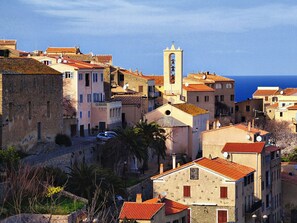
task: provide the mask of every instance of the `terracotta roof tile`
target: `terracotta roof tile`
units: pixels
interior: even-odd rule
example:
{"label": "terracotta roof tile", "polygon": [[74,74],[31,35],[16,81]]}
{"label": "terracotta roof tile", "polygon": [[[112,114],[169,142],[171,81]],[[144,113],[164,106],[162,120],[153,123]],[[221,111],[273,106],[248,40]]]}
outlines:
{"label": "terracotta roof tile", "polygon": [[265,142],[257,142],[253,143],[226,143],[222,150],[222,152],[228,152],[233,153],[231,152],[240,153],[261,153],[263,150],[265,146]]}
{"label": "terracotta roof tile", "polygon": [[129,219],[142,220],[151,220],[155,214],[161,210],[161,208],[166,204],[160,203],[144,203],[128,202],[124,202],[119,217],[119,219],[123,219],[125,218]]}
{"label": "terracotta roof tile", "polygon": [[189,103],[182,103],[180,104],[173,104],[171,105],[191,115],[195,116],[203,114],[207,114],[209,112],[207,111],[206,110]]}
{"label": "terracotta roof tile", "polygon": [[78,47],[48,47],[46,50],[47,53],[50,54],[68,54],[66,53],[79,54],[80,52],[80,51]]}
{"label": "terracotta roof tile", "polygon": [[48,74],[61,75],[61,73],[42,63],[34,59],[30,58],[1,58],[0,61],[0,71],[1,73],[10,74],[30,74],[34,75],[39,74]]}
{"label": "terracotta roof tile", "polygon": [[224,176],[230,178],[234,180],[238,180],[251,173],[255,171],[254,169],[243,165],[228,161],[225,160],[220,158],[210,159],[204,157],[202,158],[201,158],[185,164],[179,167],[170,170],[152,177],[151,179],[153,180],[166,175],[180,170],[192,165],[197,164]]}
{"label": "terracotta roof tile", "polygon": [[266,107],[268,108],[277,108],[279,104],[280,103],[275,103],[273,104]]}
{"label": "terracotta roof tile", "polygon": [[278,90],[267,90],[257,89],[253,94],[253,96],[271,96],[276,94]]}
{"label": "terracotta roof tile", "polygon": [[[200,81],[204,82],[208,82],[208,80],[210,80],[216,82],[234,82],[234,80],[230,78],[225,77],[217,75],[218,74],[213,74],[209,73],[207,76],[205,73],[192,73],[188,75],[188,77],[192,77],[199,80]],[[207,77],[206,78],[206,79],[203,78]]]}
{"label": "terracotta roof tile", "polygon": [[283,91],[283,95],[287,95],[288,96],[293,95],[297,93],[297,88],[287,88],[283,90],[281,91]]}
{"label": "terracotta roof tile", "polygon": [[[269,133],[268,131],[267,133],[267,131],[255,128],[251,128],[250,131],[251,132],[255,134],[258,133],[260,133],[260,135],[265,135]],[[248,131],[248,126],[241,124],[236,124],[238,125],[234,125],[234,127],[247,131]]]}
{"label": "terracotta roof tile", "polygon": [[152,76],[148,76],[146,77],[150,77],[150,78],[155,80],[155,85],[158,86],[163,86],[164,84],[164,76],[160,76],[150,75]]}
{"label": "terracotta roof tile", "polygon": [[112,61],[112,55],[96,55],[95,57],[98,59],[96,61],[103,63],[110,63],[111,65]]}
{"label": "terracotta roof tile", "polygon": [[213,88],[206,86],[208,85],[202,84],[188,84],[188,87],[187,85],[183,85],[183,89],[187,91],[200,92],[213,92],[214,90]]}
{"label": "terracotta roof tile", "polygon": [[297,110],[297,105],[294,105],[287,108],[289,110]]}
{"label": "terracotta roof tile", "polygon": [[142,103],[142,99],[143,100],[141,95],[114,95],[113,97],[114,99],[122,101],[122,105],[139,105],[139,107]]}
{"label": "terracotta roof tile", "polygon": [[210,159],[204,157],[204,158],[197,160],[196,163],[208,169],[210,169],[225,176],[234,180],[238,180],[255,171],[254,169],[243,165],[228,161],[225,160],[220,158]]}
{"label": "terracotta roof tile", "polygon": [[188,209],[189,207],[180,203],[174,201],[166,198],[162,198],[160,202],[160,198],[152,198],[154,199],[147,200],[142,203],[164,203],[165,205],[165,215],[169,215],[176,214]]}
{"label": "terracotta roof tile", "polygon": [[67,65],[75,67],[79,69],[100,69],[104,68],[104,67],[97,64],[93,64],[77,60],[69,59],[68,57],[66,58],[62,58],[62,62],[63,64],[67,64]]}
{"label": "terracotta roof tile", "polygon": [[11,45],[15,45],[17,41],[15,40],[7,40],[1,39],[0,41],[0,45],[7,45],[7,44]]}
{"label": "terracotta roof tile", "polygon": [[120,72],[124,74],[131,75],[144,79],[149,80],[154,80],[154,79],[150,77],[152,76],[146,76],[142,74],[143,73],[137,71],[135,72],[124,69],[120,69]]}

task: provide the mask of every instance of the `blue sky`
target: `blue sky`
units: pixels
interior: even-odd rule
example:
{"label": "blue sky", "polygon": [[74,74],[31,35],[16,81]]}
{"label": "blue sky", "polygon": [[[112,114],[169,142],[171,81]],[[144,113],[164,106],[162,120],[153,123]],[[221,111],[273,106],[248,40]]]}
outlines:
{"label": "blue sky", "polygon": [[163,50],[174,41],[176,46],[184,49],[184,75],[190,72],[208,71],[227,76],[240,75],[290,75],[297,74],[297,1],[251,0],[242,1],[234,0],[138,0],[0,0],[0,17],[1,39],[17,39],[18,48],[25,51],[44,50],[49,46],[66,47],[79,46],[83,53],[112,54],[114,64],[126,68],[138,69],[146,74],[163,74]]}

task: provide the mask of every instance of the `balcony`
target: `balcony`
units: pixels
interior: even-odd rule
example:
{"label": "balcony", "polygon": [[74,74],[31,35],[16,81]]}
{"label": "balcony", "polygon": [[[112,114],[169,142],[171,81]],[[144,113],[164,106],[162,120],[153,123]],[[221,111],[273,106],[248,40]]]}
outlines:
{"label": "balcony", "polygon": [[254,202],[249,210],[246,211],[247,214],[251,214],[255,212],[259,209],[261,208],[262,204],[262,200],[260,200],[255,202]]}

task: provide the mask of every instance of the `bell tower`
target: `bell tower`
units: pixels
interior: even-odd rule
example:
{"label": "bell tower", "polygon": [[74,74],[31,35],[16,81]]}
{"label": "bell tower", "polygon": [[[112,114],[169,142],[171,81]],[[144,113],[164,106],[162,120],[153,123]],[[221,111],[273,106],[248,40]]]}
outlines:
{"label": "bell tower", "polygon": [[182,90],[183,78],[183,50],[179,49],[181,48],[175,49],[174,42],[169,50],[168,46],[164,51],[163,56],[164,66],[163,70],[164,78],[164,99],[165,99],[164,103],[170,102],[174,104],[175,103],[181,103]]}

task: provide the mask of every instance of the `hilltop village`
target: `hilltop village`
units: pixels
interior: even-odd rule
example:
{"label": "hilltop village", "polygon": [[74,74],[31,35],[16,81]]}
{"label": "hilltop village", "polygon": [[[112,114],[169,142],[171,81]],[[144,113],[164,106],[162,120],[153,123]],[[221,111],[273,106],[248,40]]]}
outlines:
{"label": "hilltop village", "polygon": [[[281,222],[297,222],[297,165],[293,162],[281,162],[284,147],[280,145],[281,139],[267,129],[265,123],[271,120],[277,126],[287,122],[286,135],[294,137],[297,131],[297,88],[259,87],[247,101],[235,102],[235,80],[209,72],[183,74],[183,50],[173,44],[163,51],[163,74],[158,76],[120,67],[113,64],[112,55],[85,54],[77,47],[49,47],[43,51],[25,52],[18,50],[16,40],[0,40],[0,92],[1,96],[0,141],[2,154],[10,154],[10,156],[1,155],[0,218],[5,222],[107,222],[172,223]],[[51,170],[53,180],[41,184],[42,189],[56,188],[50,196],[52,202],[62,192],[85,203],[84,207],[67,214],[39,211],[32,203],[31,190],[26,187],[38,174],[31,174],[41,168]],[[295,152],[291,150],[285,155],[291,159]],[[24,177],[26,168],[31,168],[28,178]],[[18,184],[22,184],[23,195],[19,191]],[[39,194],[34,192],[34,198],[39,199]],[[106,195],[113,187],[113,193]]]}

